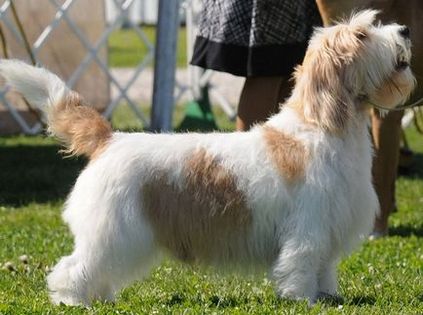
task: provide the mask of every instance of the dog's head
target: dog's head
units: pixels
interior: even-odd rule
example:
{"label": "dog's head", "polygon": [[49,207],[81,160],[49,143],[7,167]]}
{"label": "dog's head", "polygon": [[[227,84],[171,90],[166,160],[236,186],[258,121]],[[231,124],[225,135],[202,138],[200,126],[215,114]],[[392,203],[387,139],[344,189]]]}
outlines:
{"label": "dog's head", "polygon": [[379,104],[387,109],[392,109],[406,101],[415,85],[415,79],[409,67],[411,57],[409,31],[406,26],[395,24],[383,25],[374,23],[378,11],[366,10],[355,14],[348,20],[327,28],[317,28],[311,40],[303,64],[297,68],[295,75],[296,86],[293,92],[293,99],[300,103],[302,108],[305,119],[329,131],[341,131],[348,122],[365,102],[372,104]]}

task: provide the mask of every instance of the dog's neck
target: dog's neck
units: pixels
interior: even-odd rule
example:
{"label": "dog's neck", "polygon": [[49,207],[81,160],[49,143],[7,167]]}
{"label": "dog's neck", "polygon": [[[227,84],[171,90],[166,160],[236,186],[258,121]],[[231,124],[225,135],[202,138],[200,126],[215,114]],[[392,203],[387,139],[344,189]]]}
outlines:
{"label": "dog's neck", "polygon": [[[330,135],[341,136],[348,132],[353,128],[360,128],[362,124],[367,124],[371,109],[370,105],[358,97],[355,99],[354,104],[350,110],[346,113],[347,117],[341,117],[343,124],[343,128],[332,128],[335,124],[330,121],[320,121],[321,116],[319,115],[313,116],[313,114],[307,106],[307,102],[302,101],[292,95],[286,102],[282,104],[280,112],[270,119],[268,123],[279,121],[279,116],[283,116],[290,115],[296,122],[311,130],[319,130]],[[329,117],[333,119],[338,119],[340,115],[344,114],[342,111],[338,112],[334,112],[339,116]]]}

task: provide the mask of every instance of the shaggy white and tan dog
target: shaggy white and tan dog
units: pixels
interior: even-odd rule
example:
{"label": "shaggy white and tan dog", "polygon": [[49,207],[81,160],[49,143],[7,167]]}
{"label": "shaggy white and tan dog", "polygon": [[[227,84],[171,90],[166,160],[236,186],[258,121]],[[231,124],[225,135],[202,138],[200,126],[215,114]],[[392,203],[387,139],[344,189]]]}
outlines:
{"label": "shaggy white and tan dog", "polygon": [[278,114],[247,132],[200,134],[160,134],[112,132],[110,125],[94,110],[84,105],[80,96],[69,90],[59,78],[43,69],[32,67],[21,62],[4,60],[0,61],[0,74],[33,105],[46,110],[50,132],[63,140],[72,154],[84,154],[91,160],[79,177],[66,203],[63,217],[74,235],[75,247],[72,254],[61,259],[48,277],[48,286],[54,303],[89,304],[96,300],[113,300],[115,293],[126,285],[147,274],[163,250],[184,261],[226,266],[265,265],[270,268],[278,294],[284,297],[314,301],[321,295],[337,295],[336,266],[341,256],[347,254],[370,232],[378,207],[371,176],[372,152],[368,129],[369,104],[379,104],[391,109],[404,102],[414,87],[415,81],[409,67],[411,55],[407,28],[398,24],[374,25],[376,12],[370,10],[357,13],[349,20],[330,27],[317,29],[312,38],[303,64],[295,72],[295,89]]}

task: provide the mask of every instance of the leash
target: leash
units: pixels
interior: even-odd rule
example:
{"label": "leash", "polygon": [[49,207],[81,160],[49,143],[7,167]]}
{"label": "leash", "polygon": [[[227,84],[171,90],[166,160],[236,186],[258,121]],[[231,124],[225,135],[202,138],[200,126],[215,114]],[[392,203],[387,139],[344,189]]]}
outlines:
{"label": "leash", "polygon": [[[371,105],[380,110],[395,111],[399,111],[410,108],[423,106],[423,97],[420,97],[418,100],[413,102],[414,103],[402,105],[394,108],[387,108],[371,101],[367,95],[362,95],[363,100],[367,102]],[[423,80],[423,77],[419,75],[415,74],[414,75],[417,81],[418,82]]]}
{"label": "leash", "polygon": [[407,104],[395,107],[396,108],[387,108],[373,102],[368,98],[365,99],[366,103],[367,102],[376,108],[380,110],[393,111],[399,111],[410,108],[422,106],[423,104],[423,97],[421,97],[421,98],[414,102],[410,104]]}

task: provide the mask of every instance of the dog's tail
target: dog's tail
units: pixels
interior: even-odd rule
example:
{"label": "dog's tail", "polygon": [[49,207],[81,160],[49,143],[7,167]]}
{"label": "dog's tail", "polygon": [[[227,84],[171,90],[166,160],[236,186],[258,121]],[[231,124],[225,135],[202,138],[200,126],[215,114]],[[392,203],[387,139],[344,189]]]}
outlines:
{"label": "dog's tail", "polygon": [[31,66],[21,61],[15,60],[6,60],[4,59],[0,61],[0,75],[5,79],[7,84],[13,89],[20,93],[31,105],[43,111],[47,119],[48,129],[49,133],[57,137],[66,147],[65,153],[72,155],[85,155],[89,157],[93,157],[105,147],[112,134],[112,130],[110,124],[95,110],[91,107],[85,106],[82,97],[77,93],[67,88],[65,84],[59,77],[45,69]]}

